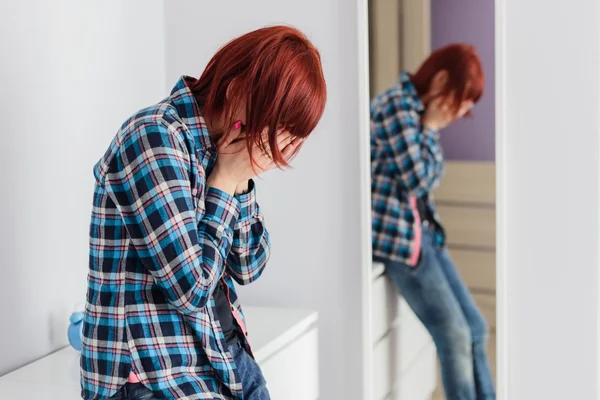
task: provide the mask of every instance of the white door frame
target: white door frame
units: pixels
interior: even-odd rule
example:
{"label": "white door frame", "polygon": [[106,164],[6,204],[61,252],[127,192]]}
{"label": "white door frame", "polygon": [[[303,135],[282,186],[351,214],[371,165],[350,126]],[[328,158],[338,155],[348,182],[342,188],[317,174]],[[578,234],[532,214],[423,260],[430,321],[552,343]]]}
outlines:
{"label": "white door frame", "polygon": [[358,96],[359,104],[358,110],[359,130],[359,151],[358,158],[360,165],[359,181],[361,197],[360,201],[361,219],[361,258],[360,263],[361,267],[362,329],[362,383],[363,392],[361,398],[365,400],[372,400],[373,343],[372,324],[372,256],[371,233],[371,183],[370,160],[370,116],[369,107],[370,101],[369,48],[369,13],[368,0],[355,0],[356,14],[358,53],[357,83],[359,88]]}
{"label": "white door frame", "polygon": [[508,384],[507,341],[508,337],[507,330],[508,325],[507,288],[507,270],[505,258],[506,252],[506,217],[507,213],[506,206],[506,179],[507,175],[506,171],[507,161],[504,129],[505,129],[504,115],[505,105],[505,42],[504,38],[505,32],[505,4],[503,0],[495,0],[495,126],[495,152],[496,174],[496,376],[497,396],[498,400],[508,400]]}
{"label": "white door frame", "polygon": [[[496,262],[497,288],[496,292],[497,318],[496,368],[498,400],[508,400],[507,363],[507,333],[508,319],[506,278],[507,270],[505,263],[506,241],[506,171],[507,159],[505,154],[504,115],[505,54],[504,45],[505,23],[504,0],[495,0],[495,59],[496,125],[495,130],[496,152],[496,217],[497,221],[496,248]],[[367,266],[362,272],[363,324],[363,400],[372,400],[372,370],[371,294],[372,271],[371,250],[370,157],[369,132],[369,119],[368,104],[370,99],[369,88],[369,51],[368,0],[356,0],[357,12],[357,26],[359,50],[357,82],[359,86],[360,113],[359,118],[361,127],[360,150],[361,175],[360,175],[362,214],[361,218],[363,251],[362,265]],[[414,62],[420,57],[420,49],[408,48],[403,50],[403,60]],[[403,26],[403,32],[414,27]],[[408,0],[402,6],[406,7],[412,1]],[[423,9],[429,10],[429,0]],[[430,37],[428,32],[421,39]]]}
{"label": "white door frame", "polygon": [[[508,158],[508,151],[514,149],[518,135],[531,134],[523,142],[526,149],[533,151],[535,139],[549,138],[547,150],[540,144],[540,162],[551,160],[552,154],[561,155],[561,146],[573,145],[568,139],[593,142],[600,122],[591,120],[599,117],[597,75],[599,59],[597,22],[600,18],[600,7],[593,2],[556,3],[548,7],[535,36],[523,37],[523,44],[515,35],[528,35],[530,20],[540,10],[536,1],[495,0],[495,81],[496,103],[495,115],[496,171],[496,275],[497,332],[496,355],[497,399],[502,400],[516,400],[521,393],[534,393],[544,379],[544,372],[557,371],[551,377],[566,376],[562,381],[548,382],[541,392],[550,393],[555,390],[564,395],[569,390],[580,393],[594,393],[595,399],[599,395],[598,382],[590,377],[600,377],[600,307],[597,300],[600,277],[592,262],[597,262],[598,248],[592,248],[591,241],[598,236],[599,223],[596,219],[597,209],[589,209],[590,221],[561,219],[556,226],[539,226],[533,233],[539,232],[544,238],[533,238],[531,252],[514,242],[515,229],[528,228],[527,222],[516,224],[514,219],[527,214],[525,209],[515,206],[515,196],[535,193],[523,179],[515,181],[518,175],[513,169],[516,157]],[[560,326],[562,320],[557,320],[556,331],[551,326],[527,327],[539,330],[547,343],[557,342],[555,349],[548,347],[548,359],[538,358],[544,352],[538,348],[526,355],[516,352],[532,342],[532,336],[523,339],[517,338],[524,315],[514,304],[515,298],[524,301],[526,293],[523,287],[512,287],[509,298],[509,286],[521,279],[518,261],[535,259],[534,251],[544,251],[543,240],[553,236],[547,229],[564,229],[568,226],[576,226],[586,247],[583,252],[571,257],[582,265],[566,265],[564,282],[574,296],[578,274],[568,275],[569,271],[583,273],[586,280],[594,276],[595,282],[582,282],[586,296],[577,296],[575,301],[591,299],[589,303],[576,303],[568,298],[561,302],[554,294],[548,300],[549,307],[561,304],[570,307],[581,305],[590,310],[589,319],[584,321],[585,311],[574,310],[575,317],[563,314],[563,319],[574,326]],[[598,188],[597,150],[592,151],[580,142],[584,156],[581,162],[572,150],[561,162],[574,163],[571,168],[585,168],[579,181],[566,184],[568,189],[576,192],[579,187]],[[365,36],[360,38],[359,69],[360,101],[365,113],[368,93],[368,51],[363,51],[368,39],[366,0],[359,0],[359,17],[358,32]],[[532,79],[531,88],[526,87],[527,73],[534,74],[535,68],[529,69],[526,62],[535,63],[536,57],[527,56],[528,52],[539,55],[549,81],[563,71],[572,69],[580,74],[570,77],[567,85],[550,85],[546,94],[543,78]],[[363,398],[371,399],[370,386],[371,366],[369,326],[364,327],[365,392]],[[370,193],[368,163],[368,141],[361,138],[361,189]],[[509,364],[525,361],[529,367],[539,365],[542,371],[531,371],[531,377],[510,377]],[[562,201],[551,187],[540,187],[536,199],[549,198],[548,203],[542,205],[548,212]],[[363,309],[366,324],[370,324],[370,267],[364,273]],[[370,240],[368,194],[364,192],[363,226],[368,234],[363,234],[364,255],[369,254]],[[542,304],[539,298],[553,292],[546,287],[530,294],[537,300],[523,305],[530,312],[534,312],[532,305]],[[572,99],[553,119],[553,102],[565,93]],[[517,102],[519,109],[512,103],[521,96],[535,96],[534,90],[539,90],[540,105],[521,99]],[[368,137],[368,127],[361,108],[361,136]],[[543,170],[538,163],[533,171],[524,171],[527,178],[536,180],[533,174]],[[545,309],[538,321],[551,323],[551,314]],[[560,170],[560,164],[548,165],[547,172],[553,174]],[[561,277],[549,277],[551,288],[561,283]],[[588,207],[592,206],[587,192],[582,192],[583,201]],[[543,274],[544,268],[536,267],[523,272]],[[520,169],[526,166],[524,155],[520,153],[518,161]],[[564,126],[570,127],[575,133],[566,137]],[[567,255],[564,249],[557,254],[561,262]],[[555,274],[561,265],[547,265]],[[574,329],[582,327],[579,343]],[[541,257],[545,262],[553,259],[546,253]],[[575,210],[580,218],[586,215],[581,209]],[[535,221],[542,221],[540,214],[534,212]],[[571,346],[578,352],[574,357],[569,352]],[[540,121],[524,118],[530,113]],[[547,63],[556,56],[556,66]],[[583,123],[576,115],[582,109]],[[570,12],[569,18],[560,21],[564,14]],[[541,182],[548,182],[548,176],[542,176]],[[582,64],[578,59],[590,55]],[[559,31],[554,28],[564,22]],[[572,335],[561,339],[560,334]],[[590,348],[586,355],[584,345]],[[511,29],[506,28],[510,19]],[[364,258],[365,265],[371,264]],[[523,280],[532,277],[524,275]]]}

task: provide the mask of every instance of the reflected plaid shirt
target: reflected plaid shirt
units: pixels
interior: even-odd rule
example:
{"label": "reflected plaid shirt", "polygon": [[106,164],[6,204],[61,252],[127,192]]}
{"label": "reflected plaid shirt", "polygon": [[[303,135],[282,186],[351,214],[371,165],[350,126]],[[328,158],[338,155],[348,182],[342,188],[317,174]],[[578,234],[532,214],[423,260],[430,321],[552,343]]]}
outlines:
{"label": "reflected plaid shirt", "polygon": [[239,399],[242,395],[241,381],[217,318],[212,294],[218,284],[222,284],[229,299],[244,347],[249,351],[243,319],[233,283],[248,284],[259,277],[269,257],[269,236],[263,225],[263,218],[255,201],[254,183],[248,194],[234,197],[214,188],[207,188],[206,179],[215,163],[217,154],[195,100],[186,83],[186,77],[178,81],[170,96],[158,104],[138,112],[125,122],[94,170],[96,181],[90,230],[90,259],[81,362],[82,398],[87,399],[107,399],[125,383],[132,368],[146,386],[167,398],[186,399]]}
{"label": "reflected plaid shirt", "polygon": [[407,73],[402,73],[396,84],[373,99],[370,106],[371,122],[371,132],[372,216],[372,241],[374,258],[408,264],[415,250],[415,215],[418,211],[410,204],[410,197],[421,198],[435,220],[430,229],[434,231],[435,244],[440,247],[444,246],[445,236],[437,214],[431,192],[438,184],[443,174],[444,161],[439,132],[421,126],[421,116],[424,111],[424,107]]}

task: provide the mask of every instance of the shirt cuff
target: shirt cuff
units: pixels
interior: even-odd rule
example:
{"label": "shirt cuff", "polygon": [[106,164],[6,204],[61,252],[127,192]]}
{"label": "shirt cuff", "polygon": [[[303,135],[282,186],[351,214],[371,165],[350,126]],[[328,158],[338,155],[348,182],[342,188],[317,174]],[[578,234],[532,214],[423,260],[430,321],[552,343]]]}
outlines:
{"label": "shirt cuff", "polygon": [[424,126],[422,130],[425,141],[429,143],[430,144],[434,144],[440,141],[440,135],[439,131],[426,126]]}
{"label": "shirt cuff", "polygon": [[240,206],[238,200],[233,196],[219,189],[213,187],[209,187],[207,193],[205,201],[205,218],[222,227],[217,229],[221,231],[219,237],[223,234],[222,230],[227,228],[229,236],[233,234],[234,227],[240,215]]}
{"label": "shirt cuff", "polygon": [[240,211],[239,222],[243,222],[246,221],[254,216],[256,211],[256,194],[255,185],[253,180],[249,180],[248,187],[248,192],[240,195],[235,195],[235,197],[239,203],[240,207]]}

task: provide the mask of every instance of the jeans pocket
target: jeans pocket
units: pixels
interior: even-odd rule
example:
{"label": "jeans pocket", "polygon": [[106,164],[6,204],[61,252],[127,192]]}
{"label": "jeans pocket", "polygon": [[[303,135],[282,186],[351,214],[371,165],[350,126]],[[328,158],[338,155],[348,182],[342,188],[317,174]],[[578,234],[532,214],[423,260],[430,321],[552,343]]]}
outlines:
{"label": "jeans pocket", "polygon": [[409,271],[412,276],[416,276],[421,273],[422,270],[427,268],[428,264],[430,264],[430,259],[431,255],[429,250],[426,246],[422,246],[419,250],[420,252],[416,265],[410,266],[405,264]]}

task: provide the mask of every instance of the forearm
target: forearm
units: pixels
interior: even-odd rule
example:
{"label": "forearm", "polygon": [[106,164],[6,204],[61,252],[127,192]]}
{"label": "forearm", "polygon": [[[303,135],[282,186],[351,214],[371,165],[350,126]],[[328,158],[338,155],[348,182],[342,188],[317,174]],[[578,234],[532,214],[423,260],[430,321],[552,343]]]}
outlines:
{"label": "forearm", "polygon": [[233,243],[227,261],[227,269],[237,282],[241,284],[247,284],[257,279],[260,275],[265,267],[270,255],[270,243],[269,234],[264,225],[264,219],[256,200],[255,184],[250,180],[238,185],[236,197],[240,205],[240,217],[234,229]]}
{"label": "forearm", "polygon": [[[185,314],[197,312],[206,305],[225,267],[225,261],[233,243],[234,229],[240,214],[239,204],[231,195],[215,187],[209,187],[206,194],[204,212],[198,220],[198,211],[189,180],[191,160],[184,144],[175,140],[165,126],[145,126],[143,132],[129,137],[109,167],[104,184],[106,190],[117,207],[126,226],[131,242],[144,265],[152,275],[157,285],[163,289],[170,303],[181,312]],[[128,171],[134,164],[139,172],[134,175]],[[160,182],[153,186],[147,182]]]}
{"label": "forearm", "polygon": [[402,146],[395,159],[398,168],[400,183],[403,189],[416,196],[420,197],[433,190],[439,182],[443,168],[444,159],[440,141],[439,133],[427,127],[423,128],[411,135],[405,135],[405,146]]}
{"label": "forearm", "polygon": [[226,266],[229,273],[239,284],[244,285],[251,283],[260,277],[270,257],[270,239],[269,234],[260,221],[256,221],[251,224],[249,230],[245,227],[234,232],[234,238],[232,247],[228,257]]}

